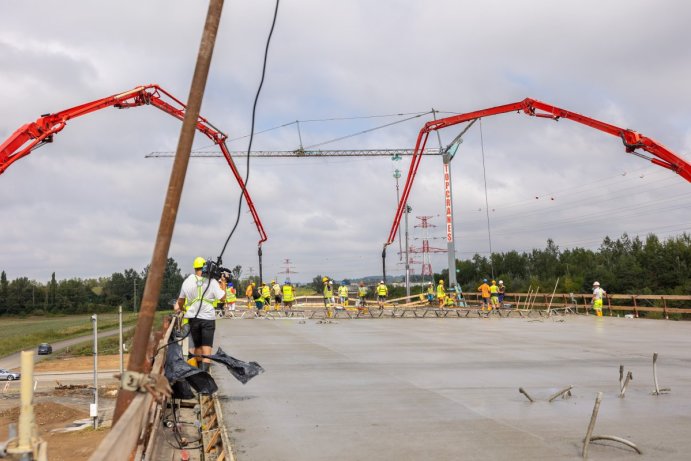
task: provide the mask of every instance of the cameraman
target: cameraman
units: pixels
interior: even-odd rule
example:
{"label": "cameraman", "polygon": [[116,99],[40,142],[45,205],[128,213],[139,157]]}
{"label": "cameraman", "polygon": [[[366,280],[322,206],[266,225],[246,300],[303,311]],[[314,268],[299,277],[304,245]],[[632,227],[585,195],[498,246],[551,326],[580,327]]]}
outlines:
{"label": "cameraman", "polygon": [[[224,302],[226,295],[226,283],[225,276],[221,276],[220,283],[213,278],[209,279],[208,266],[205,259],[197,256],[194,261],[193,266],[195,273],[187,277],[183,282],[178,300],[175,307],[176,312],[184,311],[184,316],[189,322],[190,332],[194,345],[194,354],[198,356],[203,355],[211,355],[215,330],[215,316],[214,301]],[[211,359],[197,357],[199,368],[208,372]]]}

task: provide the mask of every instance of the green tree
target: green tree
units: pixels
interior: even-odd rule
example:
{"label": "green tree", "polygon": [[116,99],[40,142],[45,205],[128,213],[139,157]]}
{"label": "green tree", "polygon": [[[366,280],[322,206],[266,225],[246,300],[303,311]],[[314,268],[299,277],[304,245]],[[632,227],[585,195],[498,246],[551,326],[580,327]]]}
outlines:
{"label": "green tree", "polygon": [[6,272],[3,270],[0,275],[0,315],[1,315],[7,312],[8,308],[9,284],[7,279]]}

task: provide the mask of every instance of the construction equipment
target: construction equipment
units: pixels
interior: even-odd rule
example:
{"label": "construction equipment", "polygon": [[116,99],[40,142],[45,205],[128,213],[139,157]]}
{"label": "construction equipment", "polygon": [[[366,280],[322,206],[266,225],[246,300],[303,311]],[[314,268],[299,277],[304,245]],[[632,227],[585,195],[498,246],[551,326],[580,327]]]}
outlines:
{"label": "construction equipment", "polygon": [[[45,144],[53,142],[54,135],[62,130],[69,120],[109,107],[123,109],[147,105],[151,105],[182,121],[187,108],[185,104],[156,84],[151,84],[137,87],[131,90],[101,99],[85,103],[56,113],[43,115],[34,122],[28,123],[19,128],[5,141],[0,146],[0,174],[4,173],[7,168],[15,162]],[[196,129],[207,137],[219,147],[243,193],[247,204],[259,233],[259,246],[268,239],[244,182],[236,166],[226,145],[227,135],[219,130],[203,117],[199,116],[196,125]]]}
{"label": "construction equipment", "polygon": [[[387,241],[383,246],[382,257],[384,278],[386,274],[385,265],[386,247],[393,243],[407,202],[418,167],[430,133],[445,128],[466,122],[472,122],[481,118],[516,111],[534,117],[551,119],[557,121],[563,118],[572,120],[590,127],[621,138],[626,152],[648,160],[652,163],[674,171],[691,183],[691,165],[683,159],[659,143],[633,130],[622,128],[593,119],[534,99],[527,98],[522,101],[452,116],[427,122],[419,132],[406,181],[394,218]],[[460,143],[460,135],[444,150],[448,153],[454,155]],[[649,157],[636,150],[640,148],[653,156]]]}

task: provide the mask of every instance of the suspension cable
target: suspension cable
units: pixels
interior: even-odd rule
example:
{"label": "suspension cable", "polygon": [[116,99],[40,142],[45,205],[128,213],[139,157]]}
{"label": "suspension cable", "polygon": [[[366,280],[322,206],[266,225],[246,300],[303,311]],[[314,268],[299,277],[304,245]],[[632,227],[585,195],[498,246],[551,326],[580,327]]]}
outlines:
{"label": "suspension cable", "polygon": [[[228,236],[218,257],[218,262],[222,261],[222,257],[231,238],[237,229],[241,215],[243,199],[245,196],[250,174],[250,156],[254,134],[257,104],[265,79],[268,55],[269,48],[271,40],[275,27],[280,0],[276,0],[274,14],[270,30],[267,38],[263,60],[262,72],[260,82],[254,100],[251,119],[251,129],[247,152],[246,167],[246,173],[242,190],[238,203],[236,220],[233,227]],[[259,249],[259,255],[260,273],[261,271],[261,246]]]}
{"label": "suspension cable", "polygon": [[489,211],[488,198],[487,186],[486,173],[485,161],[484,144],[482,124],[482,118],[479,119],[481,148],[482,158],[483,171],[484,187],[486,207],[487,229],[489,248],[490,256],[489,260],[491,268],[492,275],[492,279],[496,278],[495,277],[492,256],[492,248],[491,231]]}

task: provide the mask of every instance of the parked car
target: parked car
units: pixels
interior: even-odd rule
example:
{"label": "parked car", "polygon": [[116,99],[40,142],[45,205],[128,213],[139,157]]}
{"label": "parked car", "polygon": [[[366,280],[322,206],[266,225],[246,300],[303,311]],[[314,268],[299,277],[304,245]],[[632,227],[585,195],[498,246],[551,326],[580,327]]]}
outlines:
{"label": "parked car", "polygon": [[46,343],[41,343],[38,347],[38,355],[45,355],[52,354],[52,347],[50,344]]}
{"label": "parked car", "polygon": [[10,381],[20,379],[21,375],[21,374],[17,372],[13,372],[5,369],[0,369],[0,379]]}

